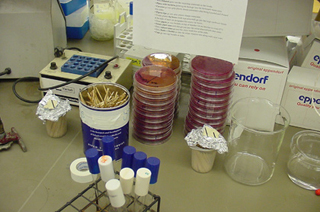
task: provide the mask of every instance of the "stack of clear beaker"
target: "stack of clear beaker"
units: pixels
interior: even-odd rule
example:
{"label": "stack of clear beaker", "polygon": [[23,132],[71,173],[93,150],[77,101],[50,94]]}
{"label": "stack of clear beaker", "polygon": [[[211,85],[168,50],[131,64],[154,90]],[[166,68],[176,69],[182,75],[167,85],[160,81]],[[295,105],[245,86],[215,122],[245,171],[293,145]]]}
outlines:
{"label": "stack of clear beaker", "polygon": [[231,101],[233,85],[235,76],[232,63],[222,60],[204,56],[195,56],[191,62],[191,71],[192,75],[191,80],[189,110],[185,122],[185,134],[196,128],[201,127],[205,124],[207,124],[211,126],[221,133],[223,133],[226,123],[229,105]]}
{"label": "stack of clear beaker", "polygon": [[161,66],[144,66],[135,73],[133,85],[134,85],[133,100],[133,136],[140,142],[148,144],[159,144],[165,142],[170,136],[172,132],[172,127],[174,115],[177,90],[177,77],[175,72],[169,68]]}

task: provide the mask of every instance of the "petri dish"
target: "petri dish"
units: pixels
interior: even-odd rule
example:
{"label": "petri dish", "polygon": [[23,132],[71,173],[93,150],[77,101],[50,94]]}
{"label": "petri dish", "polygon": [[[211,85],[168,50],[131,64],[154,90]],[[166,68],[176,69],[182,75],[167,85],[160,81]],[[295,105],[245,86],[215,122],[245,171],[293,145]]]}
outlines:
{"label": "petri dish", "polygon": [[162,66],[167,67],[172,69],[177,75],[181,73],[181,67],[180,60],[175,56],[167,53],[163,53],[159,52],[160,53],[154,53],[150,54],[143,59],[142,62],[142,66],[153,66],[151,65]]}
{"label": "petri dish", "polygon": [[165,143],[170,137],[172,133],[172,129],[166,133],[158,135],[145,135],[137,133],[134,132],[133,135],[134,138],[138,141],[145,144],[156,145]]}
{"label": "petri dish", "polygon": [[211,78],[203,77],[199,76],[195,74],[192,75],[192,80],[194,80],[200,84],[200,85],[209,87],[210,88],[222,88],[230,86],[234,84],[235,74],[234,70],[233,72],[232,70],[231,76],[225,79],[213,80],[209,79]]}
{"label": "petri dish", "polygon": [[133,108],[137,108],[142,111],[147,112],[160,111],[167,110],[171,108],[175,107],[175,101],[170,102],[172,103],[164,104],[160,105],[150,104],[148,102],[144,102],[140,100],[136,99],[133,95]]}
{"label": "petri dish", "polygon": [[167,132],[172,130],[172,126],[171,125],[163,128],[154,129],[150,129],[140,128],[139,126],[135,125],[133,128],[133,130],[137,133],[144,135],[149,136],[159,135],[167,133]]}
{"label": "petri dish", "polygon": [[217,123],[224,122],[226,120],[228,112],[227,114],[227,112],[219,114],[202,114],[196,113],[190,106],[189,109],[188,113],[189,117],[193,119],[194,120],[199,120],[201,122],[206,123],[204,122],[211,123]]}
{"label": "petri dish", "polygon": [[177,91],[175,91],[170,94],[172,95],[166,95],[160,96],[162,95],[156,95],[155,97],[149,96],[146,95],[138,92],[134,92],[133,94],[136,98],[145,102],[149,102],[150,104],[165,103],[170,103],[174,98],[175,100]]}
{"label": "petri dish", "polygon": [[176,88],[177,81],[177,77],[175,73],[172,69],[166,67],[158,66],[147,66],[141,68],[136,72],[134,76],[135,84],[141,88],[145,89],[147,91],[158,91],[162,92],[169,91]]}
{"label": "petri dish", "polygon": [[228,106],[223,109],[219,110],[215,109],[216,110],[210,110],[205,108],[199,107],[196,105],[191,101],[190,100],[189,106],[190,110],[191,108],[193,112],[204,116],[213,116],[217,115],[224,114],[228,113],[229,109],[229,107]]}
{"label": "petri dish", "polygon": [[202,93],[197,92],[193,89],[191,87],[190,94],[191,98],[195,98],[198,101],[209,102],[214,103],[218,103],[222,104],[228,102],[232,97],[232,92],[231,92],[228,94],[218,95],[214,96]]}
{"label": "petri dish", "polygon": [[233,64],[227,61],[222,60],[215,58],[204,56],[195,56],[191,61],[191,73],[198,76],[205,78],[211,79],[215,79],[219,80],[220,79],[225,79],[229,78],[232,74],[233,70]]}
{"label": "petri dish", "polygon": [[142,120],[135,117],[134,116],[133,122],[132,120],[133,125],[138,125],[141,127],[139,128],[144,128],[146,130],[150,130],[161,129],[166,128],[172,125],[173,121],[173,119],[167,120],[168,121],[151,120]]}
{"label": "petri dish", "polygon": [[150,99],[141,98],[137,98],[135,94],[133,94],[133,98],[135,98],[137,102],[138,102],[145,105],[150,106],[161,107],[165,107],[172,104],[173,103],[174,105],[175,99],[172,99],[168,101],[154,101]]}
{"label": "petri dish", "polygon": [[171,98],[175,98],[175,95],[176,97],[178,91],[175,89],[173,89],[173,90],[169,92],[165,92],[161,93],[160,92],[155,94],[155,93],[148,92],[142,91],[136,88],[134,88],[133,93],[135,93],[143,97],[143,98],[160,99]]}
{"label": "petri dish", "polygon": [[209,91],[202,89],[197,88],[199,87],[193,86],[192,85],[191,90],[196,93],[198,94],[196,95],[200,95],[207,98],[207,97],[212,98],[220,98],[220,96],[230,95],[232,93],[233,89],[233,87],[229,87],[225,89],[217,89],[213,90],[213,89]]}
{"label": "petri dish", "polygon": [[212,84],[209,86],[202,84],[197,81],[193,79],[191,81],[191,87],[196,89],[197,90],[208,93],[212,94],[219,93],[217,94],[222,94],[227,93],[233,90],[233,83],[232,85],[216,87]]}
{"label": "petri dish", "polygon": [[135,108],[134,109],[133,114],[138,118],[139,118],[143,120],[148,119],[155,119],[160,121],[163,120],[168,120],[172,115],[174,111],[174,108],[172,108],[168,110],[157,112],[148,112],[140,111],[139,109]]}
{"label": "petri dish", "polygon": [[191,104],[200,109],[204,111],[208,111],[209,113],[211,112],[215,112],[227,109],[229,106],[229,101],[224,102],[220,103],[212,103],[204,101],[200,101],[195,98],[191,98],[189,104]]}

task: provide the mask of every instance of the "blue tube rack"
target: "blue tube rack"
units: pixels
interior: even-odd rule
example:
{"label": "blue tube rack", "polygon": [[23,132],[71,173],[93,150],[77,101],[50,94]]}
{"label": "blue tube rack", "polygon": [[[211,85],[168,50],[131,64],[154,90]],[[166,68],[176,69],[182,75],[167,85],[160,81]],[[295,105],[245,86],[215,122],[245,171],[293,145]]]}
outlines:
{"label": "blue tube rack", "polygon": [[[61,67],[61,71],[64,72],[81,75],[84,75],[97,68],[107,60],[93,57],[82,56],[78,55],[73,55],[68,61],[64,63],[65,64]],[[107,64],[103,66],[100,69],[93,73],[88,76],[94,77],[98,77],[105,68],[106,68]]]}

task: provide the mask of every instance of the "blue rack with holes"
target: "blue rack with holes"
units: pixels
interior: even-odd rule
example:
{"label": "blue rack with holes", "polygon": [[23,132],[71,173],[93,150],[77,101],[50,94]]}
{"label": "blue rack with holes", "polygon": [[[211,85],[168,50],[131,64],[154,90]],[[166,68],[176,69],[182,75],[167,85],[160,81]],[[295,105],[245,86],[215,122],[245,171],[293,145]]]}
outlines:
{"label": "blue rack with holes", "polygon": [[[107,61],[104,59],[97,58],[84,56],[77,55],[73,55],[67,62],[65,62],[61,69],[62,72],[73,73],[73,74],[84,75],[97,68],[105,62]],[[106,68],[107,64],[103,66],[100,69],[93,73],[88,76],[94,77],[98,77],[105,68]]]}

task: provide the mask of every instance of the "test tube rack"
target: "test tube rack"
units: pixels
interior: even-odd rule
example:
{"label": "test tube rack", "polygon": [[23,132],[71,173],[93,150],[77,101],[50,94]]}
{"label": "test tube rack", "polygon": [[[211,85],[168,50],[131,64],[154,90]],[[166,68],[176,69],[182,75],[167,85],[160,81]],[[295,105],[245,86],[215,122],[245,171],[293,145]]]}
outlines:
{"label": "test tube rack", "polygon": [[[93,211],[93,209],[100,212],[107,212],[107,209],[110,204],[107,193],[104,189],[104,183],[100,178],[92,183],[85,189],[69,201],[59,209],[55,212],[68,211],[73,211],[70,209],[74,209],[76,211]],[[149,191],[148,195],[154,200],[149,204],[144,206],[143,212],[160,212],[160,196],[154,194]],[[128,205],[133,204],[134,196],[128,196],[132,201]],[[89,198],[93,196],[95,198]],[[118,173],[117,174],[118,177]]]}
{"label": "test tube rack", "polygon": [[114,29],[114,55],[118,55],[119,57],[123,57],[123,56],[133,45],[133,28],[130,22],[131,18],[133,18],[129,15],[126,15],[126,12],[124,12],[119,15],[119,19],[118,23],[115,24]]}

